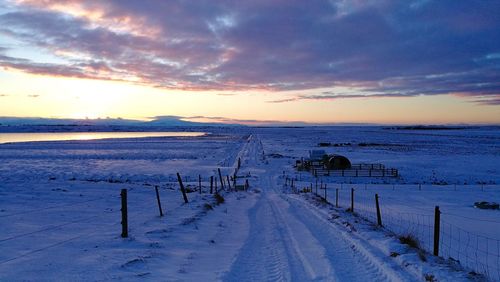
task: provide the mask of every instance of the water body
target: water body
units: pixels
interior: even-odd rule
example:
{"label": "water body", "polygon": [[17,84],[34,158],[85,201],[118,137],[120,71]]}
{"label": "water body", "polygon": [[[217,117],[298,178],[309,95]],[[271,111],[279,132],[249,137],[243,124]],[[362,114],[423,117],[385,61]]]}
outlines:
{"label": "water body", "polygon": [[113,138],[133,138],[156,137],[195,137],[204,135],[206,133],[200,132],[57,132],[53,133],[0,133],[0,144],[5,143],[31,142],[44,141],[57,141],[80,140],[91,140]]}

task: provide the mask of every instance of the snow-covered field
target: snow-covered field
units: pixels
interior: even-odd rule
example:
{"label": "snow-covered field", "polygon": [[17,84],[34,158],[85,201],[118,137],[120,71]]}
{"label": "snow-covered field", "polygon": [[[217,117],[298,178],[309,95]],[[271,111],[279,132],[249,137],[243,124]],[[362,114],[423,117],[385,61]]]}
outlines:
{"label": "snow-covered field", "polygon": [[[468,273],[473,270],[486,274],[490,280],[499,280],[499,254],[491,244],[500,240],[500,211],[474,209],[472,203],[483,200],[500,202],[500,130],[494,127],[447,130],[401,130],[370,127],[247,128],[243,127],[214,128],[207,136],[20,143],[0,144],[0,280],[65,280],[78,281],[119,279],[130,280],[209,281],[315,280],[320,281],[415,281],[434,278],[440,281],[481,280],[483,276]],[[285,177],[294,177],[299,189],[317,181],[307,172],[297,173],[292,166],[298,158],[307,156],[309,150],[318,148],[318,142],[332,143],[327,152],[345,155],[354,163],[380,163],[400,170],[400,178],[322,177],[318,180],[327,184],[329,205],[310,193],[293,194],[291,188],[283,186]],[[449,260],[441,260],[401,244],[390,231],[414,235],[425,249],[430,249],[428,216],[432,217],[436,204],[442,209],[443,238],[450,234],[450,240],[443,239],[442,255],[458,258],[466,270]],[[221,168],[223,176],[232,174],[239,157],[242,161],[238,185],[249,179],[249,192],[223,192],[224,203],[218,204],[213,194],[209,193],[209,176],[217,176],[217,168]],[[129,238],[120,238],[120,189],[128,189]],[[358,216],[373,220],[373,195],[379,193],[385,229],[380,229]],[[470,253],[474,249],[470,238],[489,237],[487,262]],[[179,171],[189,191],[189,203],[184,205],[176,177]],[[165,217],[159,216],[154,187],[158,184]],[[350,188],[355,188],[355,215],[344,211],[350,206]],[[340,208],[334,208],[335,188],[340,189]],[[202,176],[202,194],[198,189],[198,175]]]}

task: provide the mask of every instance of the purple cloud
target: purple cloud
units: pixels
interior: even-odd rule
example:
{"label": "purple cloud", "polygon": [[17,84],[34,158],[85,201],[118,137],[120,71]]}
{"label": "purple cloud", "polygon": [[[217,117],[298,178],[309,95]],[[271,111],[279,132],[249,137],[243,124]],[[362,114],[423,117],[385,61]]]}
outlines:
{"label": "purple cloud", "polygon": [[[183,1],[78,1],[20,1],[8,13],[0,14],[0,33],[53,53],[68,62],[64,64],[41,64],[34,57],[29,60],[7,56],[7,50],[0,49],[0,65],[38,74],[130,81],[164,88],[206,90],[250,90],[254,89],[287,90],[300,90],[344,86],[350,86],[359,90],[359,97],[402,97],[422,95],[455,94],[481,98],[481,104],[498,105],[494,102],[500,93],[500,13],[500,2],[492,0],[478,1],[421,1],[300,1],[296,0],[218,1],[201,0],[193,2]],[[309,99],[353,99],[355,95],[324,94],[304,96],[273,101],[278,102]]]}

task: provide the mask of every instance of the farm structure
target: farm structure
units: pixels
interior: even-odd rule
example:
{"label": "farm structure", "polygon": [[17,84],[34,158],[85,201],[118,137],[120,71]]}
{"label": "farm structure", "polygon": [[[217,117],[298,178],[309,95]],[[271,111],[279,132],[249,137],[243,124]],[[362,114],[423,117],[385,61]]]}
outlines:
{"label": "farm structure", "polygon": [[387,168],[382,164],[377,163],[375,164],[366,164],[362,163],[358,164],[352,164],[350,160],[345,156],[334,154],[328,154],[323,150],[313,150],[309,152],[309,158],[305,159],[297,160],[295,166],[297,170],[306,171],[310,171],[315,176],[326,176],[349,177],[398,177],[399,173],[397,169],[391,168]]}

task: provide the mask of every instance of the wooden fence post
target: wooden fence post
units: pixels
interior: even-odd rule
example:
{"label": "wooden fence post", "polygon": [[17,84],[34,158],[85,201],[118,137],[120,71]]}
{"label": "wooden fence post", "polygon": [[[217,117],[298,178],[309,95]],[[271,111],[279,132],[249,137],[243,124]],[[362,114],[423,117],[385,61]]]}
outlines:
{"label": "wooden fence post", "polygon": [[181,177],[179,173],[177,173],[177,176],[180,187],[185,203],[188,203],[188,199],[186,193]]}
{"label": "wooden fence post", "polygon": [[218,192],[217,179],[216,175],[214,180],[215,190],[216,195]]}
{"label": "wooden fence post", "polygon": [[127,189],[121,189],[121,210],[122,220],[121,222],[122,226],[122,230],[121,237],[125,238],[128,237],[128,218],[127,199]]}
{"label": "wooden fence post", "polygon": [[231,187],[230,180],[228,175],[226,175],[227,182],[228,184],[228,188],[230,192],[232,188]]}
{"label": "wooden fence post", "polygon": [[213,194],[213,176],[210,176],[210,194]]}
{"label": "wooden fence post", "polygon": [[435,208],[435,212],[434,231],[434,244],[433,253],[436,257],[437,256],[439,255],[439,251],[440,231],[440,215],[441,213],[438,205]]}
{"label": "wooden fence post", "polygon": [[202,192],[201,177],[201,175],[199,175],[199,194],[203,193]]}
{"label": "wooden fence post", "polygon": [[351,212],[354,212],[354,188],[351,188]]}
{"label": "wooden fence post", "polygon": [[339,196],[339,190],[340,189],[336,188],[336,208],[340,207],[339,206],[338,204]]}
{"label": "wooden fence post", "polygon": [[159,210],[160,214],[160,217],[164,216],[163,215],[163,213],[161,205],[160,197],[159,193],[158,186],[155,186],[156,196]]}
{"label": "wooden fence post", "polygon": [[382,226],[382,222],[380,209],[379,202],[379,198],[378,194],[375,194],[376,211],[377,215],[377,224],[380,226]]}
{"label": "wooden fence post", "polygon": [[224,180],[223,180],[220,168],[218,168],[218,172],[221,185],[221,189],[224,190],[225,190],[224,187]]}
{"label": "wooden fence post", "polygon": [[324,194],[325,202],[329,202],[327,200],[327,185],[325,182],[324,189]]}

